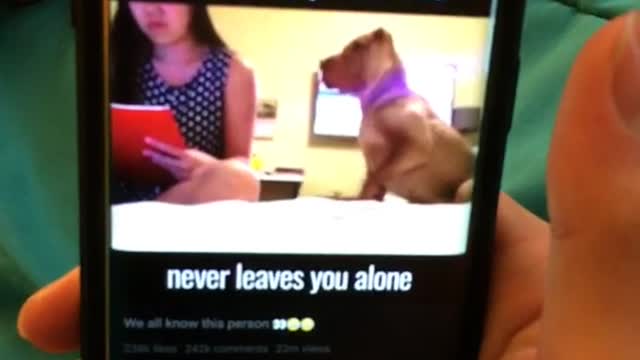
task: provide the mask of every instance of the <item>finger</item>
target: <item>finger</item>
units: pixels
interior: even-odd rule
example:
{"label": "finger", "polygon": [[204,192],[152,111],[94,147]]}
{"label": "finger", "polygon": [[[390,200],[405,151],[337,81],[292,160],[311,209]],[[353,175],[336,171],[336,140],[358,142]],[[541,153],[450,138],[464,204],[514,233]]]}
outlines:
{"label": "finger", "polygon": [[149,158],[153,163],[162,167],[168,170],[175,169],[180,169],[183,171],[187,169],[188,167],[187,161],[183,159],[171,157],[155,151],[153,150],[146,149],[143,151],[143,155]]}
{"label": "finger", "polygon": [[18,315],[17,327],[19,335],[41,350],[50,353],[64,353],[78,350],[80,345],[80,269],[77,267],[70,272],[54,282],[38,291],[24,303]]}
{"label": "finger", "polygon": [[480,359],[492,360],[523,349],[536,349],[535,336],[527,336],[524,340],[516,335],[535,322],[540,315],[543,301],[545,269],[549,243],[549,225],[518,204],[506,194],[500,194],[496,224],[496,235],[493,256],[493,265],[484,339]]}
{"label": "finger", "polygon": [[183,150],[176,147],[172,145],[162,142],[151,137],[145,137],[145,143],[159,151],[172,156],[176,158],[180,158],[183,154]]}
{"label": "finger", "polygon": [[570,75],[559,112],[550,150],[548,170],[549,207],[553,237],[543,320],[542,355],[545,359],[640,359],[638,336],[640,328],[640,221],[638,214],[640,203],[640,26],[637,13],[612,20],[588,42],[579,56]]}
{"label": "finger", "polygon": [[[211,164],[220,161],[220,160],[213,156],[209,154],[196,149],[188,149],[184,151],[184,157],[192,160],[192,162],[200,164]],[[236,160],[238,158],[233,158]]]}

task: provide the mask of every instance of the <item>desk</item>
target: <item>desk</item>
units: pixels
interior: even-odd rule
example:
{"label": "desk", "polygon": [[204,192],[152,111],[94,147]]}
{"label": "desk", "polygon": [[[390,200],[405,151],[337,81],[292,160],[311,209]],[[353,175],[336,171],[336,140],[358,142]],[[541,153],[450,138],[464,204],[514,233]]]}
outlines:
{"label": "desk", "polygon": [[263,173],[258,174],[261,184],[260,201],[271,200],[293,199],[298,197],[299,191],[304,179],[304,175],[292,173]]}

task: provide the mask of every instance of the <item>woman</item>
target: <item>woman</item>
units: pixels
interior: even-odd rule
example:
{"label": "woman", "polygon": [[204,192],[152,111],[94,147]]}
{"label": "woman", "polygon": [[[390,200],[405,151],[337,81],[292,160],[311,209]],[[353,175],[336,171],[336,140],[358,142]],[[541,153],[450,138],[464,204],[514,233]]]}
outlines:
{"label": "woman", "polygon": [[135,104],[168,105],[172,109],[189,149],[180,150],[151,138],[147,139],[144,154],[149,160],[170,172],[177,181],[171,186],[137,186],[116,177],[112,182],[112,203],[155,200],[187,204],[233,198],[256,200],[259,192],[258,182],[246,166],[250,152],[256,106],[255,82],[253,72],[226,45],[214,28],[204,5],[190,5],[180,3],[121,1],[114,19],[112,34],[112,102]]}

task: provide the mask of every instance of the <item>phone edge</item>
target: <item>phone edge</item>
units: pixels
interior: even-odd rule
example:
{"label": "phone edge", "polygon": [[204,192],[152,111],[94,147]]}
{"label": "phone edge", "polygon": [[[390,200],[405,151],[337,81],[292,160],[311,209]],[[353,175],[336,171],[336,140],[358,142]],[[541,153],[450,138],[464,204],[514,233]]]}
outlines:
{"label": "phone edge", "polygon": [[105,138],[103,121],[95,118],[97,114],[105,114],[106,84],[95,85],[94,81],[103,78],[106,64],[105,57],[105,43],[102,38],[104,22],[104,0],[70,0],[73,16],[72,21],[75,28],[76,46],[76,73],[78,148],[79,217],[81,306],[80,317],[80,353],[82,359],[107,359],[106,304],[107,299],[106,284],[107,267],[106,269],[107,217],[106,196],[107,192]]}
{"label": "phone edge", "polygon": [[[103,38],[106,0],[93,1],[71,0],[76,38],[78,135],[79,187],[79,205],[81,286],[81,358],[86,359],[107,359],[106,307],[107,297],[106,284],[107,270],[105,258],[108,234],[107,223],[107,170],[106,141],[103,127],[91,123],[91,114],[98,110],[105,115],[106,84],[91,86],[90,81],[104,76],[105,56]],[[495,219],[507,136],[513,113],[519,68],[519,52],[525,0],[508,1],[498,0],[486,93],[484,105],[483,118],[500,119],[494,123],[483,121],[480,148],[476,178],[482,180],[474,182],[474,201],[469,229],[470,261],[466,262],[467,273],[471,275],[466,286],[468,296],[464,319],[468,329],[465,333],[465,345],[461,355],[461,359],[476,359],[480,351],[485,319],[490,278],[492,241],[482,242],[483,238],[492,240],[495,232]],[[504,101],[497,96],[504,92],[515,94]],[[96,157],[104,160],[101,165],[93,161]],[[95,316],[104,316],[103,322]],[[101,235],[96,229],[104,229]]]}
{"label": "phone edge", "polygon": [[[465,330],[463,344],[469,344],[460,349],[460,359],[477,360],[481,350],[488,305],[493,257],[493,247],[498,204],[507,139],[511,126],[516,97],[520,66],[520,46],[523,27],[526,0],[497,0],[489,69],[486,86],[480,138],[478,146],[479,151],[474,182],[472,212],[470,217],[468,250],[469,258],[465,263],[467,277],[466,292],[466,303],[464,307]],[[506,98],[502,94],[510,94]]]}

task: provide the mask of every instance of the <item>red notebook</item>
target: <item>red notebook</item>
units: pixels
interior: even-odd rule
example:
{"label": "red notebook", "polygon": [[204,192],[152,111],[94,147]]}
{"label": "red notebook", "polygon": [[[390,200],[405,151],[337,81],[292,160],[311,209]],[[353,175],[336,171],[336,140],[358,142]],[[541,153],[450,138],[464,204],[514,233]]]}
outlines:
{"label": "red notebook", "polygon": [[138,185],[163,185],[175,182],[174,178],[170,172],[155,164],[148,158],[143,155],[143,149],[151,149],[145,142],[145,137],[151,137],[157,140],[182,149],[186,148],[185,142],[181,134],[172,111],[168,106],[128,105],[113,103],[111,107],[111,130],[112,152],[112,165],[119,178],[123,179]]}

